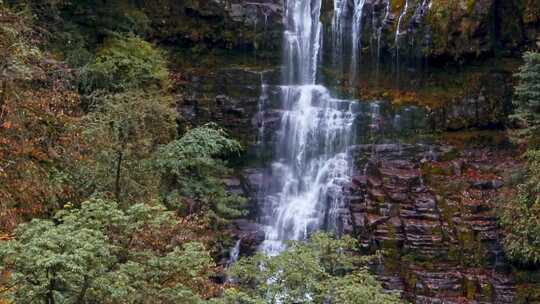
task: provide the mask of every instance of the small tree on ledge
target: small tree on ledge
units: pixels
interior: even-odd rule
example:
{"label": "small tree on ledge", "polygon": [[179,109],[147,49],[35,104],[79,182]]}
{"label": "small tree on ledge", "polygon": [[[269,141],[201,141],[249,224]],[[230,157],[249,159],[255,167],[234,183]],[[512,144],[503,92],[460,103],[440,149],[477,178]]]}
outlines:
{"label": "small tree on ledge", "polygon": [[516,75],[520,84],[516,87],[514,103],[516,107],[516,113],[512,116],[520,130],[512,132],[515,138],[518,143],[523,143],[528,142],[530,148],[535,148],[540,147],[540,53],[534,52],[526,52],[523,57],[525,62]]}

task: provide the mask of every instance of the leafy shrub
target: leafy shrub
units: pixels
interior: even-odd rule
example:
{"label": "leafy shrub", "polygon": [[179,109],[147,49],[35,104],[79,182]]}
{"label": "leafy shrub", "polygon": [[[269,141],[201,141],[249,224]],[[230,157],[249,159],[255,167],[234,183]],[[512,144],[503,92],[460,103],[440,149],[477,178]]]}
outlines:
{"label": "leafy shrub", "polygon": [[527,153],[528,165],[528,174],[526,182],[518,186],[517,191],[517,195],[509,201],[503,206],[500,219],[502,224],[506,231],[503,242],[507,256],[518,263],[527,264],[540,264],[540,150],[531,150]]}
{"label": "leafy shrub", "polygon": [[212,286],[208,278],[213,273],[214,263],[202,244],[194,242],[181,244],[175,243],[175,233],[167,234],[180,224],[178,219],[158,205],[135,204],[126,210],[119,209],[117,203],[101,200],[90,200],[75,209],[68,205],[65,210],[58,212],[55,220],[34,220],[17,228],[14,240],[0,243],[0,264],[3,270],[9,270],[11,274],[5,285],[17,287],[0,294],[0,301],[3,297],[18,303],[169,303],[202,303],[200,295],[205,295]]}
{"label": "leafy shrub", "polygon": [[356,248],[357,244],[355,240],[347,236],[338,240],[333,238],[326,234],[319,233],[312,236],[308,243],[292,242],[287,250],[276,256],[270,256],[259,253],[253,257],[242,259],[232,268],[231,273],[232,277],[237,280],[238,286],[233,295],[231,290],[229,297],[237,297],[244,300],[238,302],[230,301],[230,303],[304,303],[347,304],[383,304],[400,303],[399,297],[393,294],[385,293],[380,284],[365,268],[358,269],[359,265],[365,264],[371,258],[355,256],[353,252]]}
{"label": "leafy shrub", "polygon": [[166,89],[169,84],[169,73],[166,60],[163,53],[150,43],[134,36],[122,37],[108,38],[98,52],[94,62],[86,66],[83,70],[81,76],[81,91],[85,94],[89,94],[97,90],[103,90],[113,92],[121,92],[126,90],[135,88],[147,90],[156,89]]}
{"label": "leafy shrub", "polygon": [[190,130],[179,139],[160,147],[155,160],[155,164],[163,179],[162,191],[169,207],[180,210],[185,214],[200,212],[218,221],[224,218],[237,217],[243,214],[242,210],[245,200],[237,195],[227,193],[221,178],[229,173],[225,162],[219,157],[238,153],[241,148],[240,144],[236,141],[228,138],[227,133],[212,123],[204,126]]}

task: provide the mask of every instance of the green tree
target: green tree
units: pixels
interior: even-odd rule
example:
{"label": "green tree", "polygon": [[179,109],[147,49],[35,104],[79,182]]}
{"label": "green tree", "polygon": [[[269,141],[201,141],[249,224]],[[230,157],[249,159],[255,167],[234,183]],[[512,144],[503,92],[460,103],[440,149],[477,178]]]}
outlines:
{"label": "green tree", "polygon": [[209,254],[200,243],[176,244],[174,233],[164,234],[181,223],[171,214],[158,205],[135,204],[125,211],[119,209],[117,203],[100,200],[92,200],[82,204],[81,208],[74,209],[69,206],[59,212],[54,220],[34,220],[16,229],[15,240],[0,243],[0,264],[3,270],[8,270],[11,274],[4,286],[12,287],[6,298],[19,303],[83,303],[202,303],[202,298],[212,286],[208,279],[215,266]]}
{"label": "green tree", "polygon": [[215,224],[220,224],[223,218],[237,217],[244,214],[242,209],[246,200],[239,196],[227,192],[222,180],[223,176],[230,173],[222,157],[237,153],[241,150],[241,146],[237,141],[230,139],[225,131],[214,124],[209,124],[188,131],[181,138],[159,148],[155,161],[156,168],[160,172],[162,179],[161,191],[167,205],[171,208],[181,210],[183,214],[202,213],[214,220]]}
{"label": "green tree", "polygon": [[163,145],[175,138],[175,114],[169,100],[158,93],[147,93],[140,91],[130,91],[125,93],[111,94],[102,96],[95,110],[91,112],[82,120],[81,131],[87,146],[86,157],[84,161],[75,168],[80,186],[87,196],[93,193],[104,193],[114,197],[119,202],[127,201],[134,202],[146,201],[156,197],[158,193],[159,179],[156,171],[152,168],[151,160],[159,145]]}
{"label": "green tree", "polygon": [[[335,239],[326,234],[314,234],[308,243],[296,242],[291,242],[288,249],[276,256],[270,256],[259,253],[253,257],[242,259],[232,268],[231,274],[238,284],[237,290],[228,295],[233,298],[225,303],[319,303],[359,304],[364,303],[383,304],[400,303],[399,298],[393,294],[385,293],[380,284],[364,267],[371,257],[361,257],[354,254],[357,245],[355,240],[347,236],[340,239]],[[239,299],[235,302],[234,297]]]}
{"label": "green tree", "polygon": [[500,220],[506,232],[503,241],[504,246],[507,256],[518,263],[527,264],[540,264],[540,151],[536,150],[531,150],[526,154],[528,171],[527,180],[517,188],[517,195],[503,205],[501,213]]}
{"label": "green tree", "polygon": [[515,196],[509,199],[504,198],[505,202],[501,205],[500,221],[505,231],[503,242],[506,254],[513,261],[523,264],[540,264],[540,149],[540,100],[540,53],[534,52],[526,52],[523,57],[525,62],[516,75],[519,83],[515,90],[515,96],[514,103],[517,109],[512,117],[517,123],[519,129],[513,130],[511,134],[518,143],[527,144],[529,151],[524,155],[527,161],[525,181],[517,187]]}
{"label": "green tree", "polygon": [[525,62],[516,75],[519,81],[519,85],[515,88],[515,96],[514,103],[517,108],[513,117],[517,122],[520,129],[514,132],[514,135],[519,142],[526,140],[530,147],[538,147],[540,143],[540,53],[534,52],[526,52],[523,57]]}

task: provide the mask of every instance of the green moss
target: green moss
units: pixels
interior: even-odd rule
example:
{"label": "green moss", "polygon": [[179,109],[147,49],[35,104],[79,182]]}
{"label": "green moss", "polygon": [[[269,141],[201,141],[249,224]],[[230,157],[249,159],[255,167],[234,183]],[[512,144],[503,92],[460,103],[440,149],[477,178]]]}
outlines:
{"label": "green moss", "polygon": [[494,295],[495,289],[494,291],[494,286],[491,284],[489,284],[483,288],[482,287],[480,293],[484,298],[491,299],[492,299]]}
{"label": "green moss", "polygon": [[464,286],[466,298],[470,300],[474,300],[476,296],[477,292],[477,285],[475,281],[470,280],[466,278],[464,278]]}
{"label": "green moss", "polygon": [[423,175],[432,176],[430,175],[435,175],[452,176],[453,174],[453,169],[447,166],[439,166],[425,165],[422,167],[422,171]]}
{"label": "green moss", "polygon": [[476,4],[476,0],[467,0],[467,11],[469,15],[472,14]]}
{"label": "green moss", "polygon": [[518,304],[535,303],[539,303],[540,301],[540,284],[534,284],[524,283],[522,284],[518,284],[516,290],[514,301],[514,303]]}

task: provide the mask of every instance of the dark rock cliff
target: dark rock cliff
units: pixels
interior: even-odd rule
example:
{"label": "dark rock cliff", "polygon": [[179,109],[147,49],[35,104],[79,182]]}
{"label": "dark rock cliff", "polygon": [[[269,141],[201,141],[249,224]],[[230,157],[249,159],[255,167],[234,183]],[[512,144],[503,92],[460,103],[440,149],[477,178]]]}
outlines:
{"label": "dark rock cliff", "polygon": [[185,1],[160,0],[156,1],[143,1],[138,5],[151,21],[152,31],[152,36],[158,40],[176,43],[181,43],[187,46],[197,46],[201,48],[220,48],[263,49],[269,51],[276,51],[280,49],[282,29],[283,7],[282,0],[193,0]]}
{"label": "dark rock cliff", "polygon": [[387,288],[399,290],[416,303],[537,303],[540,299],[539,294],[540,282],[533,271],[528,273],[513,268],[505,259],[500,242],[501,232],[498,227],[496,210],[498,193],[505,185],[505,172],[517,165],[512,154],[508,151],[493,149],[467,149],[459,151],[450,146],[400,145],[358,146],[357,166],[365,169],[353,179],[349,197],[350,207],[348,215],[343,218],[346,229],[359,237],[364,247],[369,250],[384,250],[384,259],[374,267]]}
{"label": "dark rock cliff", "polygon": [[[433,64],[442,65],[449,61],[456,62],[478,58],[483,58],[497,54],[512,55],[524,48],[537,48],[540,41],[540,1],[536,0],[408,0],[367,0],[363,12],[363,25],[362,46],[379,47],[388,54],[395,53],[398,47],[402,56],[430,58]],[[326,1],[327,16],[324,20],[328,24],[332,23],[331,14],[334,5]],[[350,3],[348,17],[350,20],[353,7]]]}

